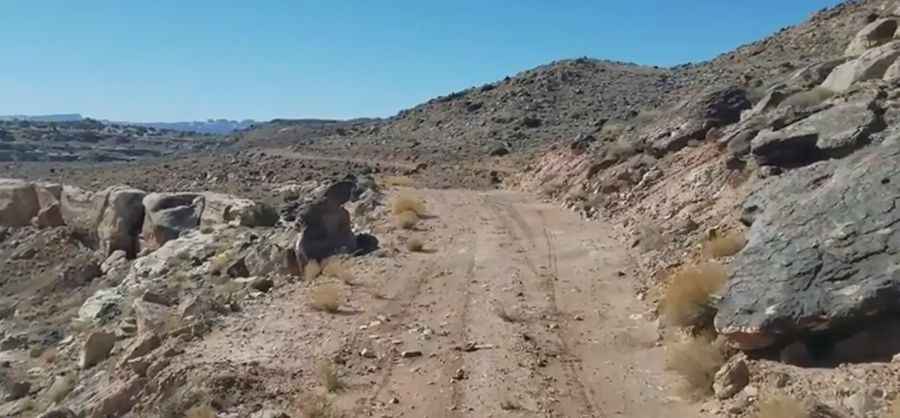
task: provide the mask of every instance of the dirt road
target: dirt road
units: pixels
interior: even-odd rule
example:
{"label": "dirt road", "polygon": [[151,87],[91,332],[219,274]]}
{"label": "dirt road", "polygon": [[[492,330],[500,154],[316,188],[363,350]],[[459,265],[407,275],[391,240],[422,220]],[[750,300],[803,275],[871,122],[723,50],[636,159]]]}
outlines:
{"label": "dirt road", "polygon": [[[316,366],[321,361],[335,361],[345,388],[329,396],[347,416],[410,417],[588,417],[693,418],[701,416],[690,406],[670,400],[667,378],[663,371],[663,354],[654,325],[643,317],[649,308],[636,299],[631,285],[635,281],[627,253],[602,223],[588,223],[569,212],[518,193],[417,190],[433,215],[415,232],[400,231],[386,237],[386,245],[401,248],[398,256],[356,259],[353,285],[341,284],[345,297],[344,310],[336,315],[313,311],[308,303],[311,284],[299,282],[280,286],[274,295],[256,301],[190,351],[194,360],[211,364],[252,365],[264,382],[259,389],[288,407],[305,392],[323,392]],[[428,253],[409,253],[400,243],[411,234],[424,239]]]}

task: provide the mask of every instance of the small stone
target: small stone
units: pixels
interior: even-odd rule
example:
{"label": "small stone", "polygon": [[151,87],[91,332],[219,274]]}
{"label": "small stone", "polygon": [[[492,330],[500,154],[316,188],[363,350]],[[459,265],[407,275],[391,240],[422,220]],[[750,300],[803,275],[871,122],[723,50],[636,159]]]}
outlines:
{"label": "small stone", "polygon": [[460,368],[459,369],[458,368],[454,374],[453,379],[454,380],[461,380],[465,379],[466,375],[464,369]]}
{"label": "small stone", "polygon": [[399,400],[397,397],[393,397],[390,399],[390,403],[393,404],[399,404],[400,401]]}
{"label": "small stone", "polygon": [[365,358],[375,358],[378,356],[371,350],[367,349],[363,349],[362,351],[361,349],[360,355]]}
{"label": "small stone", "polygon": [[867,416],[868,413],[872,411],[877,407],[875,401],[869,393],[865,390],[860,390],[845,400],[845,406],[853,412],[855,416],[862,417]]}
{"label": "small stone", "polygon": [[6,387],[7,395],[5,400],[12,401],[20,399],[26,396],[30,391],[32,385],[28,382],[9,382]]}
{"label": "small stone", "polygon": [[574,317],[575,320],[578,321],[583,321],[584,319],[584,317],[582,315],[578,314],[577,313]]}
{"label": "small stone", "polygon": [[422,352],[418,350],[411,350],[409,351],[404,351],[401,353],[401,357],[408,358],[418,357],[422,355]]}
{"label": "small stone", "polygon": [[114,334],[100,331],[91,333],[87,338],[83,345],[79,364],[82,369],[87,369],[99,363],[108,357],[115,343],[116,337]]}
{"label": "small stone", "polygon": [[738,355],[723,366],[715,375],[713,387],[715,394],[718,399],[727,399],[732,397],[743,389],[749,384],[750,373],[745,359],[743,355]]}

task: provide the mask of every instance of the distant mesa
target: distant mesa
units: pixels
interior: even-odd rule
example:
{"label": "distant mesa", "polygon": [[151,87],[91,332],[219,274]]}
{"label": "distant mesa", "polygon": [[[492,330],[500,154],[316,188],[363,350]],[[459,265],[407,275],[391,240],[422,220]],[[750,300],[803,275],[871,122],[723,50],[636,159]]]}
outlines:
{"label": "distant mesa", "polygon": [[[248,119],[238,121],[225,119],[209,119],[204,121],[166,122],[133,122],[102,120],[103,123],[110,124],[137,126],[148,128],[152,128],[185,132],[192,132],[210,134],[227,134],[232,132],[250,128],[258,122]],[[58,122],[75,122],[84,120],[86,118],[80,114],[75,113],[73,114],[29,115],[0,115],[0,121]]]}

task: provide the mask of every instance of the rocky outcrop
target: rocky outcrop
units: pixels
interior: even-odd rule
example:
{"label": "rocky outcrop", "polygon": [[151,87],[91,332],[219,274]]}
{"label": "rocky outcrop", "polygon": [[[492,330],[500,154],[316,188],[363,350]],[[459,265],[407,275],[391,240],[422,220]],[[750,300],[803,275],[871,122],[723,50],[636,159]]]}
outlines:
{"label": "rocky outcrop", "polygon": [[343,206],[354,196],[355,182],[345,181],[329,187],[321,198],[307,209],[300,217],[305,227],[302,235],[294,249],[296,254],[301,261],[301,265],[311,259],[320,260],[337,253],[352,253],[356,248],[356,238],[353,232],[350,214]]}
{"label": "rocky outcrop", "polygon": [[900,41],[893,41],[867,51],[859,57],[836,67],[822,84],[822,87],[834,92],[844,92],[848,90],[855,84],[863,81],[883,78],[889,68],[900,56]]}
{"label": "rocky outcrop", "polygon": [[780,130],[765,129],[751,141],[751,152],[760,165],[792,166],[805,164],[834,156],[838,156],[858,148],[866,143],[872,133],[879,130],[883,127],[872,95],[858,101],[837,105],[812,115]]}
{"label": "rocky outcrop", "polygon": [[25,226],[30,224],[32,218],[38,213],[39,207],[38,199],[33,185],[25,181],[14,179],[0,179],[0,225],[9,226]]}
{"label": "rocky outcrop", "polygon": [[171,240],[176,239],[184,233],[199,226],[206,204],[206,200],[202,195],[191,193],[152,193],[143,198],[143,204],[145,211],[145,216],[143,224],[143,235],[150,246],[158,248]]}
{"label": "rocky outcrop", "polygon": [[89,334],[83,345],[79,365],[83,369],[87,369],[92,367],[108,357],[115,343],[116,338],[114,334],[106,333],[108,332],[97,331]]}
{"label": "rocky outcrop", "polygon": [[897,203],[900,192],[900,167],[895,163],[900,156],[900,145],[892,142],[858,151],[845,159],[817,163],[768,181],[746,201],[744,210],[753,211],[749,243],[732,261],[732,276],[725,289],[715,322],[716,329],[736,346],[743,349],[758,349],[824,332],[838,332],[867,323],[875,317],[897,311],[900,307],[900,257],[900,207]]}
{"label": "rocky outcrop", "polygon": [[845,51],[845,55],[852,56],[857,56],[862,54],[871,48],[885,43],[893,39],[895,33],[898,27],[898,20],[895,18],[882,18],[874,21],[864,27],[854,38],[850,43]]}
{"label": "rocky outcrop", "polygon": [[125,186],[113,186],[100,193],[105,196],[104,208],[97,229],[97,233],[101,252],[107,256],[118,250],[125,251],[127,258],[134,258],[139,250],[139,241],[144,215],[144,207],[142,203],[146,193],[142,191]]}
{"label": "rocky outcrop", "polygon": [[232,224],[249,227],[270,227],[275,226],[279,219],[279,215],[275,209],[263,203],[226,194],[207,192],[202,194],[206,201],[206,206],[201,219],[201,224]]}
{"label": "rocky outcrop", "polygon": [[61,226],[65,224],[62,215],[60,200],[62,192],[62,186],[58,184],[52,183],[39,182],[34,184],[36,196],[38,201],[38,212],[32,220],[33,225],[39,227],[50,227]]}

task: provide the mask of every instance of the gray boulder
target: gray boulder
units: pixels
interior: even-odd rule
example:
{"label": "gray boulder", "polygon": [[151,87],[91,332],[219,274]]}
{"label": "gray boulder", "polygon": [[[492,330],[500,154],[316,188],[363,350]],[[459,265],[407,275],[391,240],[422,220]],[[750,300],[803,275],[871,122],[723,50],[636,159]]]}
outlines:
{"label": "gray boulder", "polygon": [[865,144],[871,134],[883,128],[883,124],[878,116],[873,96],[858,101],[837,105],[812,115],[780,130],[767,129],[760,132],[751,142],[751,152],[760,165],[792,166],[806,164],[826,158],[840,156]]}
{"label": "gray boulder", "polygon": [[250,227],[272,227],[278,222],[279,216],[275,209],[265,204],[248,199],[226,194],[207,192],[201,194],[206,199],[206,207],[201,220],[201,224],[233,224]]}
{"label": "gray boulder", "polygon": [[870,49],[859,57],[836,67],[822,84],[822,87],[835,92],[845,92],[856,83],[867,80],[880,79],[884,76],[888,69],[900,55],[900,41],[893,41],[876,48]]}
{"label": "gray boulder", "polygon": [[32,220],[32,224],[38,227],[51,227],[60,226],[65,224],[62,215],[60,200],[62,192],[62,186],[54,183],[49,183],[39,182],[34,184],[35,192],[38,202],[38,212]]}
{"label": "gray boulder", "polygon": [[766,181],[745,203],[745,209],[754,209],[748,245],[736,256],[732,264],[732,275],[724,290],[715,323],[716,329],[737,347],[743,349],[759,349],[821,333],[836,333],[869,323],[873,318],[900,310],[900,228],[900,207],[896,202],[900,192],[900,144],[894,143],[859,151],[843,159],[821,162]]}
{"label": "gray boulder", "polygon": [[151,246],[159,247],[171,240],[176,239],[183,233],[199,226],[205,207],[206,200],[202,195],[193,193],[150,193],[143,198],[143,202],[145,217],[143,224],[143,235]]}
{"label": "gray boulder", "polygon": [[888,42],[893,39],[895,33],[898,27],[898,20],[895,18],[882,18],[874,21],[865,26],[854,38],[850,43],[845,51],[845,55],[850,56],[857,56],[862,54],[871,48]]}
{"label": "gray boulder", "polygon": [[78,315],[79,320],[86,323],[102,322],[112,318],[119,314],[122,306],[125,302],[125,296],[118,288],[109,288],[107,289],[101,289],[87,299],[82,305],[79,310]]}
{"label": "gray boulder", "polygon": [[0,179],[0,225],[7,226],[25,226],[30,224],[32,218],[38,213],[39,207],[37,196],[34,188],[32,184],[23,180],[13,179]]}
{"label": "gray boulder", "polygon": [[95,193],[72,186],[63,186],[60,200],[62,217],[66,225],[70,227],[84,242],[90,245],[95,245],[97,241],[96,234],[96,227],[102,214],[104,199],[100,199]]}
{"label": "gray boulder", "polygon": [[97,227],[97,233],[101,252],[107,256],[118,250],[125,251],[127,258],[134,258],[139,250],[139,241],[144,215],[144,207],[142,203],[146,193],[142,191],[125,186],[113,186],[100,193],[105,197],[106,203]]}
{"label": "gray boulder", "polygon": [[85,341],[82,348],[79,365],[83,369],[88,369],[99,363],[107,358],[114,347],[116,336],[113,334],[101,331],[90,333]]}

